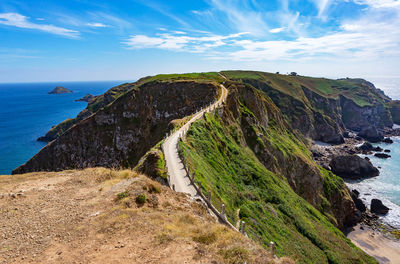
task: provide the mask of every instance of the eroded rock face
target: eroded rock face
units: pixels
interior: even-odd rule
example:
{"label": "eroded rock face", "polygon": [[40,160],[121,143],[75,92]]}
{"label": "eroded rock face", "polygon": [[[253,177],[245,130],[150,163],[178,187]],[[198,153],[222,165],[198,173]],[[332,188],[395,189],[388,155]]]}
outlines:
{"label": "eroded rock face", "polygon": [[25,164],[14,170],[13,174],[35,171],[56,171],[75,168],[83,168],[96,166],[113,167],[134,167],[142,156],[152,147],[163,138],[168,129],[170,121],[188,116],[193,113],[199,108],[207,105],[216,99],[217,87],[210,83],[199,83],[191,81],[181,81],[179,82],[153,82],[145,84],[138,89],[134,89],[125,94],[103,109],[78,123],[45,147]]}
{"label": "eroded rock face", "polygon": [[362,107],[356,104],[351,100],[340,94],[340,102],[342,110],[342,118],[344,125],[345,123],[346,128],[357,131],[361,131],[362,129],[367,128],[372,126],[376,128],[381,129],[387,127],[392,127],[393,123],[390,112],[382,103],[376,103],[372,106],[366,106]]}
{"label": "eroded rock face", "polygon": [[384,138],[382,134],[382,133],[379,132],[375,126],[368,126],[366,127],[365,127],[357,134],[358,136],[367,140],[370,142],[375,143],[382,141]]}
{"label": "eroded rock face", "polygon": [[362,179],[360,178],[379,176],[379,170],[373,166],[371,162],[356,155],[339,155],[333,157],[330,163],[331,168],[333,173],[343,178],[358,179]]}

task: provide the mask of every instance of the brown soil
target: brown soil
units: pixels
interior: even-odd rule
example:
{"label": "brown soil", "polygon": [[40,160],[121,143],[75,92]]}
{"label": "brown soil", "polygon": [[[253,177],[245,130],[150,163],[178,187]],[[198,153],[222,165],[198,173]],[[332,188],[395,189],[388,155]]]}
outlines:
{"label": "brown soil", "polygon": [[[185,194],[177,194],[142,175],[138,175],[131,171],[114,171],[102,168],[94,168],[81,171],[69,171],[0,176],[0,263],[245,263],[269,263],[271,260],[268,252],[247,238],[219,224],[207,214],[202,205],[192,201]],[[289,259],[273,260],[273,263],[292,263]],[[142,204],[144,196],[146,201]]]}

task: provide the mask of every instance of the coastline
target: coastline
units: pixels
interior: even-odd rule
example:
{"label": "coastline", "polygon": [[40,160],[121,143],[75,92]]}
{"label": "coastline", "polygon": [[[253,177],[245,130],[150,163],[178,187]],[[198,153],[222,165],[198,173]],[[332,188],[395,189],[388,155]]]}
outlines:
{"label": "coastline", "polygon": [[372,256],[380,263],[384,264],[389,263],[399,263],[400,259],[400,241],[393,238],[389,238],[380,232],[372,229],[362,224],[358,224],[357,226],[353,227],[351,231],[346,236],[357,246],[363,250],[363,251]]}

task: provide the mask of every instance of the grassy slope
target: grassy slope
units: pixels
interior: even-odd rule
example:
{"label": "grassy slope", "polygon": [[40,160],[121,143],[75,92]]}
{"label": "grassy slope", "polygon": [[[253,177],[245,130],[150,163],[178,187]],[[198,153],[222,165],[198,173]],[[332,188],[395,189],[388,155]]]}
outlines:
{"label": "grassy slope", "polygon": [[230,79],[235,80],[257,80],[266,83],[274,89],[289,95],[299,100],[304,100],[304,95],[301,88],[303,86],[323,96],[330,98],[338,98],[338,95],[343,95],[352,100],[358,105],[362,107],[365,106],[369,106],[376,102],[384,102],[384,98],[377,92],[368,87],[361,82],[350,79],[335,80],[323,78],[316,78],[301,76],[293,76],[251,71],[224,71],[223,74]]}
{"label": "grassy slope", "polygon": [[[250,237],[267,245],[271,241],[276,242],[278,255],[288,255],[302,263],[376,263],[373,259],[357,248],[317,210],[304,200],[293,192],[286,180],[266,169],[258,160],[252,151],[241,143],[240,128],[238,124],[224,125],[219,116],[207,115],[206,119],[195,123],[189,131],[187,138],[187,143],[181,143],[186,157],[196,173],[196,180],[202,183],[205,192],[211,191],[214,204],[220,208],[222,203],[226,205],[228,217],[234,224],[238,219],[237,209],[241,209],[238,216],[247,223],[247,232]],[[282,146],[289,146],[297,143],[284,135],[276,140]],[[327,189],[335,184],[334,179],[331,185],[327,183]],[[280,132],[271,130],[275,137]]]}

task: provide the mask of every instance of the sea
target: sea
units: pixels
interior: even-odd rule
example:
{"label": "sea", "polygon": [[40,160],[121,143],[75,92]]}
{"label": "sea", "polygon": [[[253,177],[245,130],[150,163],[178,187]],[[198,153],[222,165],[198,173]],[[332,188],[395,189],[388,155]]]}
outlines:
{"label": "sea", "polygon": [[[124,81],[103,81],[101,82],[73,82],[41,83],[0,83],[0,175],[7,174],[11,174],[11,171],[24,163],[39,151],[47,143],[36,141],[38,137],[45,135],[48,130],[53,126],[69,118],[74,118],[82,110],[87,106],[87,102],[75,102],[75,100],[80,98],[87,94],[98,95],[119,84],[124,83]],[[65,94],[47,94],[57,86],[62,86],[73,91],[73,93]]]}
{"label": "sea", "polygon": [[[10,174],[13,169],[24,163],[41,149],[47,143],[37,142],[37,138],[44,135],[53,126],[68,118],[73,118],[87,106],[86,102],[74,102],[86,94],[99,95],[111,88],[127,81],[108,81],[106,82],[68,82],[46,83],[24,83],[0,84],[0,174]],[[378,198],[391,209],[387,215],[381,218],[384,222],[396,228],[400,228],[400,138],[394,138],[394,144],[375,144],[390,150],[391,159],[380,159],[370,156],[372,162],[376,167],[380,167],[380,176],[360,181],[347,182],[349,188],[359,190],[364,201],[369,206],[372,198]],[[375,77],[366,79],[374,83],[376,87],[382,89],[390,98],[400,100],[400,78]],[[63,86],[74,91],[69,94],[47,94],[57,86]]]}

